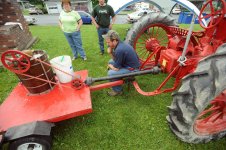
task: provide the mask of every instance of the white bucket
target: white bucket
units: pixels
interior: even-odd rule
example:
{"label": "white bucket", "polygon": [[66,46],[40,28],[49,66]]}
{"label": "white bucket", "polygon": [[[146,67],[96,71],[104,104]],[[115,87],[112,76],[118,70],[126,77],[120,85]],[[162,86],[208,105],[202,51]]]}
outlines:
{"label": "white bucket", "polygon": [[59,81],[62,83],[67,83],[71,81],[72,81],[73,77],[69,75],[67,75],[70,74],[74,76],[74,74],[72,64],[71,57],[66,55],[62,56],[59,56],[54,58],[50,60],[50,64],[54,67],[59,69],[67,73],[69,73],[67,74],[66,74],[58,70],[53,68],[53,70],[56,74],[56,77],[57,75]]}

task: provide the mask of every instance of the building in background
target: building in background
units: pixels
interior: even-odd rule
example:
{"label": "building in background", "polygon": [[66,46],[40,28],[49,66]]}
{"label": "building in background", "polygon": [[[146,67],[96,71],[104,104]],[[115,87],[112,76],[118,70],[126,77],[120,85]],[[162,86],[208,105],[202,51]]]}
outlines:
{"label": "building in background", "polygon": [[28,0],[17,0],[18,3],[21,9],[27,9],[31,7],[36,7],[34,5],[30,4]]}
{"label": "building in background", "polygon": [[139,2],[135,4],[135,9],[138,10],[145,8],[149,8],[150,7],[148,2]]}
{"label": "building in background", "polygon": [[[10,49],[22,50],[30,48],[32,45],[37,39],[36,37],[33,37],[31,33],[23,15],[20,7],[18,2],[16,1],[0,0],[0,58],[2,53]],[[0,62],[0,68],[1,66],[1,60]]]}
{"label": "building in background", "polygon": [[[92,12],[92,1],[90,0],[71,0],[72,8],[75,10],[79,10],[84,11],[89,13]],[[57,14],[61,12],[62,10],[61,4],[61,0],[46,0],[44,1],[48,14]]]}

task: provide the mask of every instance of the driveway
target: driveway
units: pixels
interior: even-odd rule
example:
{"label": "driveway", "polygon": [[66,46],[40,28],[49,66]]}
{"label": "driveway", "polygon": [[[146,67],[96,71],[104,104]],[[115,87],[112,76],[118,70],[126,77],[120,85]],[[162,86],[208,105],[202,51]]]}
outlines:
{"label": "driveway", "polygon": [[[58,25],[58,20],[59,14],[56,14],[52,15],[30,15],[36,18],[37,20],[36,26],[37,25]],[[115,24],[127,24],[126,17],[127,19],[127,15],[117,15],[116,18]],[[172,15],[176,20],[177,22],[178,18],[179,15]]]}
{"label": "driveway", "polygon": [[58,17],[59,19],[59,14],[55,15],[30,15],[36,18],[37,20],[36,25],[58,25],[58,19],[59,21]]}
{"label": "driveway", "polygon": [[[56,14],[52,15],[30,15],[36,18],[37,20],[36,26],[37,25],[58,25],[58,20],[59,14]],[[116,22],[114,23],[119,24],[123,24],[127,23],[126,20],[126,15],[117,15],[116,20]]]}

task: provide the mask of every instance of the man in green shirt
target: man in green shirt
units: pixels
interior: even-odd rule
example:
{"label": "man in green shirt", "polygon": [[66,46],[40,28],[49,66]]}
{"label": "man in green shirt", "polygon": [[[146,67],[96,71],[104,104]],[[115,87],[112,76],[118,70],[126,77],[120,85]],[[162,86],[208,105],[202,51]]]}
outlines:
{"label": "man in green shirt", "polygon": [[[113,8],[105,3],[105,0],[99,0],[99,4],[95,6],[93,11],[92,14],[92,21],[95,26],[96,26],[98,34],[100,50],[102,56],[104,53],[104,40],[102,36],[103,35],[107,33],[111,28],[112,30],[112,25],[114,24],[116,17],[115,19],[115,14]],[[112,17],[112,22],[111,20]]]}

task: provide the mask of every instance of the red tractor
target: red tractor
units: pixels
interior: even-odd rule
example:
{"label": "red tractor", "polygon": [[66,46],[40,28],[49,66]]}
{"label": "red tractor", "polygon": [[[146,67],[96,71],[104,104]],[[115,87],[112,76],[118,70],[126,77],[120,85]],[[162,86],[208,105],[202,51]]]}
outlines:
{"label": "red tractor", "polygon": [[[160,65],[162,69],[162,71],[169,74],[159,87],[153,92],[143,92],[136,82],[133,83],[139,93],[149,96],[174,91],[180,86],[179,91],[172,93],[173,101],[169,109],[169,115],[166,117],[171,129],[176,136],[183,141],[191,143],[207,142],[213,140],[223,137],[226,133],[226,60],[226,31],[224,28],[226,25],[226,4],[224,0],[215,1],[213,0],[209,0],[204,5],[198,17],[200,24],[205,30],[197,32],[192,31],[193,24],[191,24],[191,29],[189,30],[178,28],[173,18],[163,13],[150,13],[142,18],[129,30],[126,38],[126,42],[132,45],[135,49],[140,59],[141,65],[141,70],[153,68],[153,66]],[[170,88],[164,88],[164,87],[171,77],[175,77],[174,87]],[[208,26],[206,26],[202,23],[202,19],[206,19],[209,18]],[[203,12],[209,12],[206,16],[202,16]],[[214,3],[218,1],[218,6],[216,9]]]}
{"label": "red tractor", "polygon": [[[215,9],[213,0],[209,0],[203,7],[199,16],[200,24],[206,31],[194,32],[192,31],[194,20],[189,30],[178,28],[173,18],[163,13],[154,13],[146,15],[132,27],[128,33],[126,40],[129,44],[133,45],[141,61],[141,71],[115,76],[96,78],[92,78],[88,77],[88,71],[84,70],[70,73],[49,64],[48,57],[44,51],[35,51],[30,54],[13,50],[9,50],[3,53],[1,57],[1,61],[5,67],[16,74],[21,81],[12,91],[0,107],[0,148],[5,143],[9,143],[9,150],[22,149],[51,149],[51,129],[56,122],[87,114],[92,112],[92,105],[90,92],[123,84],[127,82],[132,82],[138,92],[143,95],[150,96],[175,91],[180,86],[179,90],[173,94],[173,101],[169,109],[168,122],[173,132],[183,141],[191,143],[207,142],[213,139],[217,139],[223,137],[226,133],[226,75],[226,40],[226,31],[224,28],[226,24],[226,4],[224,0],[218,0],[219,7]],[[157,74],[161,71],[169,74],[159,87],[152,92],[144,92],[132,77],[145,74]],[[53,72],[52,68],[62,72],[71,77],[70,82],[61,84]],[[113,79],[121,79],[116,81],[91,86],[92,83]],[[172,88],[164,87],[173,76],[176,80]],[[210,17],[210,21],[207,27],[201,21]],[[211,12],[204,17],[200,14],[209,10]],[[64,58],[63,56],[60,61],[62,62]]]}

